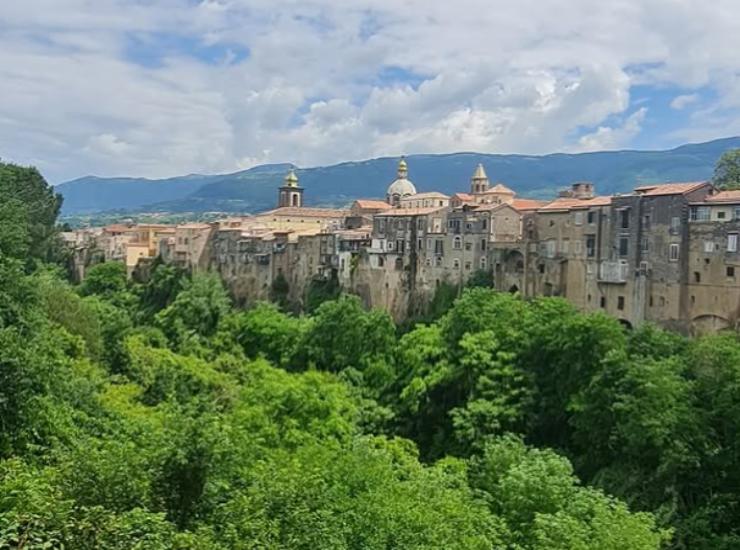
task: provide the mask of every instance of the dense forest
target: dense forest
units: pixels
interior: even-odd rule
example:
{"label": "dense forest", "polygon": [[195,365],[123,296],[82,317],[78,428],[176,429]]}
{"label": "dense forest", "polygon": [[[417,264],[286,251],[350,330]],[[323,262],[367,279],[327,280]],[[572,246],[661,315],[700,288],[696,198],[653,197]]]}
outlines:
{"label": "dense forest", "polygon": [[266,303],[247,310],[235,309],[217,276],[190,275],[165,264],[155,265],[147,282],[130,281],[119,263],[95,265],[80,286],[68,283],[55,230],[60,201],[36,170],[0,164],[0,549],[233,549],[262,548],[389,549],[393,548],[528,549],[728,549],[740,547],[740,345],[736,333],[689,339],[647,325],[628,332],[606,315],[582,315],[561,299],[525,300],[482,287],[467,288],[453,300],[440,300],[425,320],[399,327],[383,312],[365,310],[356,298],[344,295],[312,304],[311,312],[297,315]]}

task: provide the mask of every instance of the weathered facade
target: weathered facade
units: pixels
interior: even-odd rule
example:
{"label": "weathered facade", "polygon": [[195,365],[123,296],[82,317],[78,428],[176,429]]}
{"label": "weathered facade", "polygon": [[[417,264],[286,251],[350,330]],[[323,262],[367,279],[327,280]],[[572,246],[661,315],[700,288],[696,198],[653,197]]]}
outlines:
{"label": "weathered facade", "polygon": [[[740,314],[740,257],[737,244],[740,233],[740,192],[718,192],[707,182],[644,185],[625,195],[595,196],[593,183],[579,182],[550,202],[519,198],[504,184],[491,185],[482,165],[475,168],[468,193],[456,193],[451,197],[435,192],[418,193],[409,179],[405,160],[400,161],[397,179],[389,185],[386,200],[368,199],[355,201],[348,210],[302,207],[302,191],[292,170],[279,193],[279,208],[260,214],[223,220],[213,224],[186,224],[172,228],[157,226],[109,226],[96,237],[106,259],[125,259],[130,254],[149,257],[159,241],[159,253],[165,260],[190,269],[211,269],[220,273],[237,302],[244,305],[270,299],[276,279],[287,281],[288,299],[300,307],[312,282],[334,280],[346,291],[360,296],[367,306],[383,308],[399,320],[422,311],[442,283],[460,287],[476,272],[491,273],[497,290],[521,293],[525,297],[562,296],[584,312],[604,311],[631,327],[648,320],[688,334],[736,327]],[[77,248],[85,248],[87,241],[69,238]],[[301,191],[298,200],[284,194]]]}

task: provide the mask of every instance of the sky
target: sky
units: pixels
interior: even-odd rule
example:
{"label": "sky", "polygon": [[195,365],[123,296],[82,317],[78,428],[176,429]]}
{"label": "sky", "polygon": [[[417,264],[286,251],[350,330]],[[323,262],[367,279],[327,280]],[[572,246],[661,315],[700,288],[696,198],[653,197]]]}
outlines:
{"label": "sky", "polygon": [[291,0],[0,0],[0,159],[37,166],[52,184],[84,175],[165,177],[185,174],[231,172],[266,163],[289,162],[303,167],[384,156],[465,151],[534,154],[622,149],[661,149],[740,133],[740,0]]}

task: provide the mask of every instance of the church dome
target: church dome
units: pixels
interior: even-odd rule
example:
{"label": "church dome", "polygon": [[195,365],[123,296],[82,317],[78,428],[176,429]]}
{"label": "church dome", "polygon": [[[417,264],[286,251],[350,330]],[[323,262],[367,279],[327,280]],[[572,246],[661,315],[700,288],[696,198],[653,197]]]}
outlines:
{"label": "church dome", "polygon": [[417,194],[416,189],[412,182],[407,178],[408,170],[406,161],[402,158],[399,163],[398,168],[397,179],[392,182],[388,187],[386,196],[387,202],[393,205],[397,205],[401,198]]}

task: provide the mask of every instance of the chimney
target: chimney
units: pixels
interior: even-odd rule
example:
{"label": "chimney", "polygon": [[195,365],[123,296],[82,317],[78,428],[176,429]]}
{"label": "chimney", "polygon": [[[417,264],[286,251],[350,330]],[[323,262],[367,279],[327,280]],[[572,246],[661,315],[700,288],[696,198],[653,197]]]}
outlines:
{"label": "chimney", "polygon": [[577,182],[572,184],[571,189],[571,197],[579,199],[588,199],[593,198],[594,194],[594,187],[593,183],[589,182]]}

